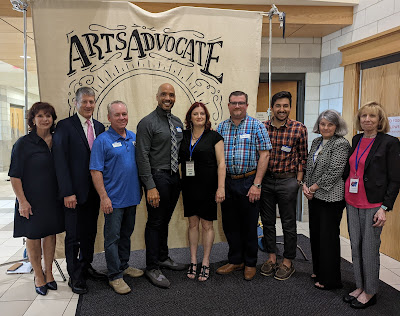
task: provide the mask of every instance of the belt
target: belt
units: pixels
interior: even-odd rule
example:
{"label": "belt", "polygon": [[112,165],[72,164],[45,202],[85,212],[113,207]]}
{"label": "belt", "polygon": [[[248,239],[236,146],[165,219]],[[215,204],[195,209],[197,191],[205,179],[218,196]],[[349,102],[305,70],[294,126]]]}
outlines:
{"label": "belt", "polygon": [[232,179],[239,179],[246,178],[252,175],[256,174],[256,170],[255,170],[248,172],[248,173],[236,175],[232,174],[228,174],[226,175]]}
{"label": "belt", "polygon": [[297,176],[297,173],[294,172],[278,173],[267,172],[266,175],[267,176],[274,179],[280,179],[293,178]]}
{"label": "belt", "polygon": [[167,173],[171,175],[176,173],[174,172],[170,169],[156,169],[152,168],[151,171],[152,174],[157,173]]}

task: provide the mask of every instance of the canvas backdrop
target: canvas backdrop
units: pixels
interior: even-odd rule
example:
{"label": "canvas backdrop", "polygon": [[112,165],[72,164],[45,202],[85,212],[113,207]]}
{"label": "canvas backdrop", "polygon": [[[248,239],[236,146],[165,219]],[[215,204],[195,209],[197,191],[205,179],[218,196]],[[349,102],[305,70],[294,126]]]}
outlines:
{"label": "canvas backdrop", "polygon": [[[196,101],[205,103],[210,112],[213,128],[230,115],[227,106],[229,93],[235,90],[242,90],[249,94],[249,115],[255,115],[260,64],[262,17],[259,12],[187,7],[181,7],[160,13],[150,13],[128,2],[120,1],[85,1],[31,0],[39,82],[40,99],[53,105],[56,109],[58,120],[75,114],[74,99],[76,90],[84,85],[95,89],[97,102],[94,118],[108,126],[106,105],[114,100],[121,100],[128,104],[129,122],[127,128],[136,132],[137,122],[156,108],[156,91],[161,84],[167,82],[175,86],[176,102],[172,112],[183,120],[190,105]],[[183,215],[182,204],[180,199],[170,225],[170,247],[187,246],[187,222]],[[138,207],[132,249],[144,248],[144,231],[147,213],[142,199],[142,204]],[[102,250],[103,240],[102,234],[103,216],[99,216],[99,235],[96,244],[96,251]],[[215,223],[216,241],[224,240],[220,220]],[[59,240],[58,255],[63,252]]]}

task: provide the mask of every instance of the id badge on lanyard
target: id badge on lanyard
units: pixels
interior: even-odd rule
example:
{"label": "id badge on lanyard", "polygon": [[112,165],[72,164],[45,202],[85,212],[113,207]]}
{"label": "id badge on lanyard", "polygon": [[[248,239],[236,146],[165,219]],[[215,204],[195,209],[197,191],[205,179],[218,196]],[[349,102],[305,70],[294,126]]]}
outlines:
{"label": "id badge on lanyard", "polygon": [[[189,156],[189,161],[186,161],[186,176],[195,176],[194,160],[193,162],[192,160],[192,156],[194,149],[200,140],[203,135],[203,133],[192,147],[191,142],[191,140],[189,142],[189,152],[190,158]],[[191,139],[193,137],[191,133]]]}
{"label": "id badge on lanyard", "polygon": [[372,140],[363,152],[359,159],[358,156],[359,150],[362,139],[363,138],[361,138],[358,144],[357,149],[355,163],[355,172],[354,176],[350,178],[349,193],[358,193],[359,183],[360,180],[358,176],[357,177],[357,172],[359,164],[360,161],[362,157],[368,149],[371,146],[375,139]]}

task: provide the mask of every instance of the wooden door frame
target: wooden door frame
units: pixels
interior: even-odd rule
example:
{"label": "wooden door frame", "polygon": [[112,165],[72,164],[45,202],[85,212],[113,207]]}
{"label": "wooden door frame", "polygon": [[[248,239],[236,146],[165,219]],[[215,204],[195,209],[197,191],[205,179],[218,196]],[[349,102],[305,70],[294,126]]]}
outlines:
{"label": "wooden door frame", "polygon": [[[338,48],[342,55],[342,61],[341,65],[344,69],[343,96],[343,105],[342,116],[348,124],[349,132],[346,137],[350,141],[357,131],[355,127],[355,122],[354,118],[358,110],[359,106],[361,78],[361,71],[368,68],[375,67],[392,62],[396,62],[400,51],[400,26],[386,31]],[[344,214],[340,227],[340,231],[342,236],[349,238],[347,227],[347,220]]]}
{"label": "wooden door frame", "polygon": [[[274,73],[270,75],[272,81],[297,81],[297,89],[296,112],[296,120],[304,123],[304,115],[305,93],[305,81],[306,73]],[[260,73],[259,83],[269,83],[269,73]]]}

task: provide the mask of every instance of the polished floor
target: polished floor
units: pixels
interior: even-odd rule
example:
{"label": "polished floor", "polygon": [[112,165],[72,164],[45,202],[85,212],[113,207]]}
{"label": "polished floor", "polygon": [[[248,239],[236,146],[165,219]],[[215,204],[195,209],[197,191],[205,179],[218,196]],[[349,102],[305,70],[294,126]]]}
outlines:
{"label": "polished floor", "polygon": [[[54,316],[66,316],[75,315],[78,299],[78,295],[72,293],[66,282],[62,282],[62,279],[55,266],[53,267],[54,275],[59,287],[58,291],[51,291],[45,296],[36,295],[33,285],[33,274],[13,275],[7,275],[6,270],[12,264],[0,266],[0,314],[6,316],[26,316],[36,315],[45,316],[49,315]],[[0,171],[0,264],[21,259],[23,255],[24,247],[22,238],[12,238],[14,210],[14,201],[15,197],[6,173]],[[380,279],[400,291],[400,262],[382,254],[381,261]],[[341,249],[342,257],[351,262],[351,252],[349,240],[341,237]],[[307,222],[297,222],[298,233],[309,236]],[[58,260],[64,273],[68,279],[68,277],[64,260]],[[277,231],[277,236],[282,234],[280,222],[278,220]]]}

